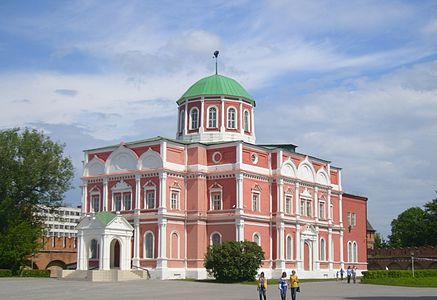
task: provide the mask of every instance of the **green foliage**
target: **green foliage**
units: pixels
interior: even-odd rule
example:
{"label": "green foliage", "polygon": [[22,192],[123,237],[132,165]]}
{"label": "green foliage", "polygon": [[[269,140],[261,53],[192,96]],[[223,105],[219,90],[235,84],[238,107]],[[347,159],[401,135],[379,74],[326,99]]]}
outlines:
{"label": "green foliage", "polygon": [[[390,278],[412,277],[412,271],[410,270],[371,270],[367,271],[363,271],[362,273],[363,275],[363,279],[367,279]],[[418,269],[420,270],[415,270],[415,277],[421,278],[422,277],[437,277],[437,269]]]}
{"label": "green foliage", "polygon": [[61,204],[64,193],[71,188],[71,180],[73,176],[73,168],[71,160],[63,155],[64,146],[58,144],[52,141],[42,133],[31,129],[12,129],[0,131],[0,237],[0,268],[4,268],[16,270],[24,261],[24,257],[29,255],[38,249],[37,240],[42,234],[40,221],[36,213],[38,206],[44,205],[50,207],[56,207]]}
{"label": "green foliage", "polygon": [[0,277],[12,277],[13,274],[11,270],[7,269],[0,269]]}
{"label": "green foliage", "polygon": [[258,270],[264,257],[264,253],[261,247],[256,244],[256,243],[248,241],[241,242],[231,241],[226,241],[221,244],[209,247],[205,258],[204,265],[208,272],[214,276],[217,281],[226,282],[235,282],[250,281],[254,280]]}
{"label": "green foliage", "polygon": [[23,277],[50,277],[50,270],[39,270],[25,269],[21,272],[20,276]]}
{"label": "green foliage", "polygon": [[376,249],[388,247],[388,243],[379,232],[376,232],[375,235],[375,243],[374,245]]}
{"label": "green foliage", "polygon": [[437,198],[429,202],[424,205],[425,211],[425,220],[427,229],[426,233],[427,239],[427,244],[430,245],[437,246]]}
{"label": "green foliage", "polygon": [[425,212],[421,208],[417,207],[413,207],[408,209],[403,212],[395,219],[391,223],[391,234],[389,237],[390,241],[390,245],[394,247],[402,247],[421,246],[426,245],[426,236],[422,232],[426,232],[425,217]]}

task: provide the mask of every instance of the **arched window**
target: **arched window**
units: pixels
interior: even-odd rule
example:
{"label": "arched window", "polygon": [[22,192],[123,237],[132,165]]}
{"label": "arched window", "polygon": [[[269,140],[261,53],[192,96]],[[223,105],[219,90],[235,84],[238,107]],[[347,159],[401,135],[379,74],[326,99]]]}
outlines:
{"label": "arched window", "polygon": [[144,257],[147,258],[154,258],[154,236],[152,232],[148,232],[145,234],[144,241]]}
{"label": "arched window", "polygon": [[173,232],[171,235],[171,248],[170,252],[171,258],[178,259],[180,256],[180,242],[179,235],[177,232]]}
{"label": "arched window", "polygon": [[215,107],[210,107],[208,110],[208,128],[217,128],[217,108]]}
{"label": "arched window", "polygon": [[347,246],[348,252],[348,262],[353,262],[353,255],[352,242],[349,241],[347,245],[349,246]]}
{"label": "arched window", "polygon": [[261,242],[260,235],[257,233],[256,232],[253,236],[253,242],[254,242],[259,246],[261,246]]}
{"label": "arched window", "polygon": [[179,126],[179,132],[182,133],[183,133],[185,126],[185,110],[183,110],[180,112],[180,116],[179,121],[180,121]]}
{"label": "arched window", "polygon": [[286,259],[288,260],[292,260],[292,246],[293,248],[292,238],[291,236],[287,236],[286,243]]}
{"label": "arched window", "polygon": [[98,257],[98,244],[97,240],[93,239],[92,238],[90,245],[90,258],[93,259],[97,259]]}
{"label": "arched window", "polygon": [[353,262],[357,262],[358,260],[357,244],[354,240],[354,242],[352,244],[353,261]]}
{"label": "arched window", "polygon": [[325,240],[326,239],[322,238],[320,240],[320,260],[322,261],[326,261],[326,245]]}
{"label": "arched window", "polygon": [[196,108],[192,108],[190,114],[191,121],[190,119],[191,128],[189,129],[198,129],[199,125],[199,116],[198,109]]}
{"label": "arched window", "polygon": [[216,232],[211,235],[211,242],[210,242],[212,246],[218,245],[221,244],[221,237],[220,233]]}
{"label": "arched window", "polygon": [[243,124],[244,131],[249,132],[250,130],[250,117],[249,112],[250,111],[246,110],[244,112],[244,126]]}
{"label": "arched window", "polygon": [[228,121],[227,119],[228,128],[235,129],[236,127],[236,112],[235,108],[231,107],[228,110]]}

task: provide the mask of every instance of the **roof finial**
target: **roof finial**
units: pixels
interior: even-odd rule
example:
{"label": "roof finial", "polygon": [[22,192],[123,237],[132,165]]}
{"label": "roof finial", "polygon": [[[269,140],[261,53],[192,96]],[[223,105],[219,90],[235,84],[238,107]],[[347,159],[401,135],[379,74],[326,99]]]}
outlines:
{"label": "roof finial", "polygon": [[214,53],[215,61],[215,72],[216,70],[215,74],[217,75],[218,73],[217,62],[217,58],[219,54],[219,52],[217,49]]}

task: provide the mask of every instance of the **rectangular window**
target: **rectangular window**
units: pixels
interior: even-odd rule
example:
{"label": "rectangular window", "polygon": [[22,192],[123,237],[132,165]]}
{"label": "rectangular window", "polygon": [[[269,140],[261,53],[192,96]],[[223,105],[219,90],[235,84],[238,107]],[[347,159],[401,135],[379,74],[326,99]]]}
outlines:
{"label": "rectangular window", "polygon": [[288,195],[286,195],[285,198],[285,213],[287,214],[291,214],[292,212],[292,196]]}
{"label": "rectangular window", "polygon": [[114,205],[115,211],[121,211],[122,205],[122,197],[121,193],[118,193],[114,194]]}
{"label": "rectangular window", "polygon": [[123,196],[123,200],[124,210],[131,210],[131,194],[129,193],[124,193]]}
{"label": "rectangular window", "polygon": [[147,209],[151,209],[155,208],[155,191],[147,191],[146,194],[146,207]]}
{"label": "rectangular window", "polygon": [[306,216],[305,204],[305,200],[301,200],[300,203],[300,212],[301,216]]}
{"label": "rectangular window", "polygon": [[223,209],[221,207],[222,202],[221,199],[221,194],[220,194],[216,193],[218,194],[213,194],[212,197],[212,209],[215,210],[219,210]]}
{"label": "rectangular window", "polygon": [[307,200],[306,203],[306,216],[311,217],[312,215],[312,200]]}
{"label": "rectangular window", "polygon": [[348,226],[352,226],[352,223],[351,214],[349,211],[347,214],[347,218]]}
{"label": "rectangular window", "polygon": [[92,211],[97,212],[99,211],[100,197],[101,196],[97,194],[93,194],[92,196],[91,194],[91,199]]}
{"label": "rectangular window", "polygon": [[356,226],[356,213],[352,213],[351,216],[351,224],[352,226]]}
{"label": "rectangular window", "polygon": [[172,191],[171,194],[171,209],[179,209],[179,192],[177,191]]}
{"label": "rectangular window", "polygon": [[325,202],[319,202],[319,219],[326,219],[325,214]]}
{"label": "rectangular window", "polygon": [[260,195],[257,193],[253,193],[252,196],[252,211],[259,211],[260,209],[259,201]]}

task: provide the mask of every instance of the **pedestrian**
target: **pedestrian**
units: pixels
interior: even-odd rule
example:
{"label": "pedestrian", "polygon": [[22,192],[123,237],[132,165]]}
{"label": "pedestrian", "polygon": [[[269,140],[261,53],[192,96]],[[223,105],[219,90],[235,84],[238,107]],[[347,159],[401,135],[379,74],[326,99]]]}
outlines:
{"label": "pedestrian", "polygon": [[295,271],[293,270],[290,277],[290,284],[291,298],[292,300],[296,300],[296,292],[300,292],[299,281],[298,276],[297,276]]}
{"label": "pedestrian", "polygon": [[340,269],[340,273],[341,281],[343,281],[344,275],[344,270],[342,266]]}
{"label": "pedestrian", "polygon": [[352,277],[354,285],[356,283],[357,267],[355,266],[353,266],[352,271]]}
{"label": "pedestrian", "polygon": [[267,280],[265,277],[264,272],[261,272],[259,277],[258,280],[258,287],[257,287],[259,294],[259,299],[262,300],[266,300],[266,293],[267,285]]}
{"label": "pedestrian", "polygon": [[281,278],[279,279],[279,283],[278,287],[280,291],[281,300],[286,300],[287,286],[287,276],[286,272],[283,272]]}
{"label": "pedestrian", "polygon": [[336,274],[336,281],[338,281],[339,277],[339,272],[337,269]]}
{"label": "pedestrian", "polygon": [[349,285],[352,275],[352,271],[351,266],[348,266],[348,268],[346,272],[347,276],[347,282]]}

